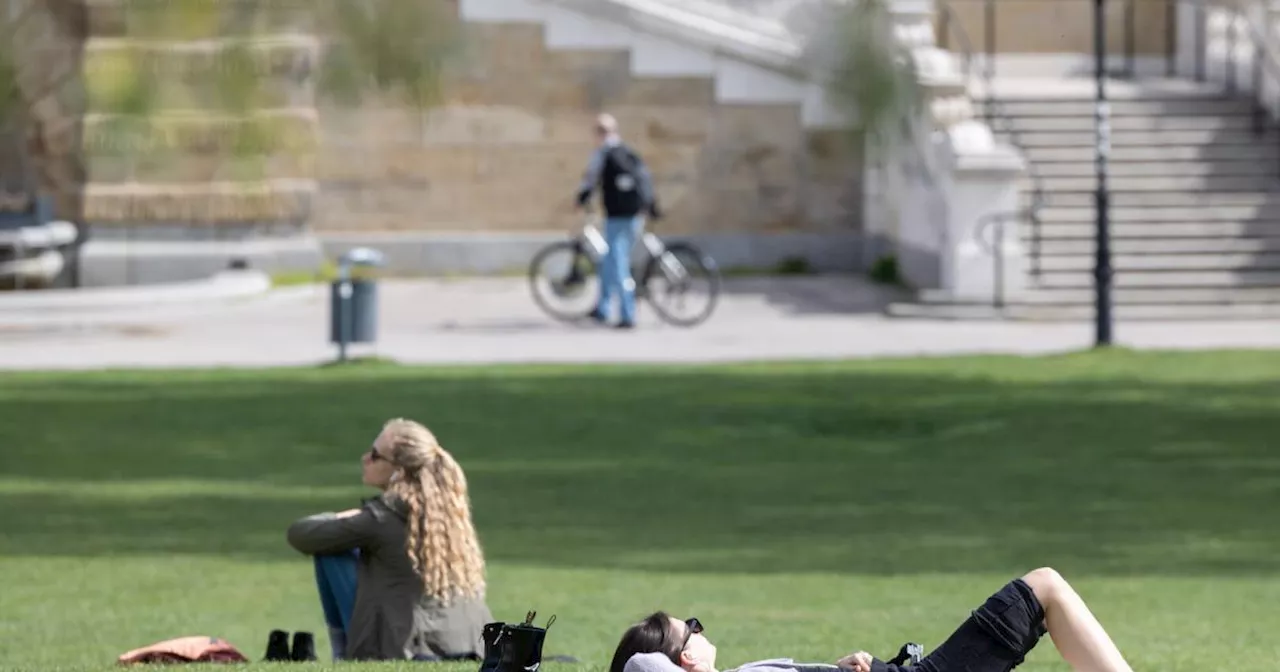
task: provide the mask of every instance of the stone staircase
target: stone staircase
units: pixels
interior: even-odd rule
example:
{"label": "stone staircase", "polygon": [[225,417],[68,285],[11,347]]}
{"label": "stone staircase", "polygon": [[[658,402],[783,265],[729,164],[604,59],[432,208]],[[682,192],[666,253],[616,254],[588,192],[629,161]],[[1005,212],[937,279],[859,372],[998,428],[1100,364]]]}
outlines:
{"label": "stone staircase", "polygon": [[[1119,320],[1170,319],[1243,319],[1280,317],[1280,132],[1273,128],[1255,133],[1252,99],[1225,95],[1219,86],[1155,80],[1111,83],[1112,145],[1109,180],[1115,317]],[[1037,228],[1031,221],[1021,224],[1021,239],[1028,257],[1028,291],[999,310],[986,303],[961,305],[927,291],[916,304],[894,306],[893,315],[962,317],[995,316],[1039,320],[1088,320],[1094,315],[1095,189],[1093,94],[1091,82],[1040,82],[1009,82],[997,93],[1008,121],[1004,139],[1017,142],[1040,177],[1046,199]]]}

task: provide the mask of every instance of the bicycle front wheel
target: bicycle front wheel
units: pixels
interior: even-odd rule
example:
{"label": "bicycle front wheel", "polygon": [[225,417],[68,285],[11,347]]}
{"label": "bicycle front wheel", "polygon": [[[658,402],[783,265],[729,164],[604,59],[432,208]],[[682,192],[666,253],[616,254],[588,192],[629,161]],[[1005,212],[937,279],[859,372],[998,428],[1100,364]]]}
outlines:
{"label": "bicycle front wheel", "polygon": [[721,288],[721,276],[717,265],[711,257],[689,243],[674,243],[667,246],[664,254],[649,260],[644,275],[645,295],[657,314],[663,321],[676,326],[689,327],[697,326],[709,318],[716,308]]}
{"label": "bicycle front wheel", "polygon": [[576,321],[586,318],[595,308],[599,300],[600,286],[596,265],[578,241],[564,241],[549,245],[538,252],[532,260],[529,271],[530,286],[535,303],[549,316],[562,321]]}

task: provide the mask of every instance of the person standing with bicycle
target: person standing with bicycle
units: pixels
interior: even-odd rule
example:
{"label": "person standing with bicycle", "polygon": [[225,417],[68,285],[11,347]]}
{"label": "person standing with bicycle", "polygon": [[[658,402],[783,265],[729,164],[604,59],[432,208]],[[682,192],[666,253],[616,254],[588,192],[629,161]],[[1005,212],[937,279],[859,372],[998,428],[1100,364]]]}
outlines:
{"label": "person standing with bicycle", "polygon": [[650,173],[640,156],[620,139],[616,118],[606,113],[597,117],[594,131],[599,145],[590,158],[577,196],[578,209],[587,209],[593,193],[599,187],[605,218],[605,239],[609,247],[600,266],[601,295],[599,303],[590,316],[599,323],[607,323],[614,296],[618,297],[620,305],[618,329],[634,328],[636,307],[635,286],[630,267],[632,247],[644,228],[644,213],[656,220],[661,218]]}

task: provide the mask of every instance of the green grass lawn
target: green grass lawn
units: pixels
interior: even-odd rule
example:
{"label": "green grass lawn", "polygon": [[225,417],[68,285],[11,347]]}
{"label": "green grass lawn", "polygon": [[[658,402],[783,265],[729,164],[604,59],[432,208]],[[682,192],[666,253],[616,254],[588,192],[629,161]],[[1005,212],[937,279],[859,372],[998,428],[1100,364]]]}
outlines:
{"label": "green grass lawn", "polygon": [[[545,652],[577,655],[591,671],[603,669],[623,628],[655,608],[701,618],[720,649],[721,668],[774,655],[825,662],[861,647],[886,657],[909,639],[934,647],[987,595],[1011,577],[1041,565],[1054,565],[1077,585],[1138,670],[1276,670],[1280,644],[1280,353],[1139,354],[1114,352],[1035,359],[993,358],[691,368],[407,368],[375,366],[261,372],[0,374],[0,668],[109,670],[125,650],[177,635],[224,636],[256,661],[272,628],[316,631],[328,653],[309,563],[283,543],[286,524],[310,512],[348,508],[367,493],[358,485],[358,459],[386,418],[401,415],[427,422],[468,471],[477,521],[490,565],[490,604],[499,619],[557,615]],[[1047,637],[1022,670],[1065,670]],[[470,663],[441,672],[475,672]]]}

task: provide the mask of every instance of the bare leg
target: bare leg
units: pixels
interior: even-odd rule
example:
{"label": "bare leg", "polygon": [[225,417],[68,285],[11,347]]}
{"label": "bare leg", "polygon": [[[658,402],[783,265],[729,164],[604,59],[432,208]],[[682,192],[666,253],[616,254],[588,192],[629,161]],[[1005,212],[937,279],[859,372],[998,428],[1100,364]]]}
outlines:
{"label": "bare leg", "polygon": [[1118,648],[1079,595],[1058,572],[1050,568],[1041,568],[1028,573],[1023,579],[1032,589],[1046,611],[1045,625],[1056,647],[1064,659],[1078,672],[1133,672]]}

